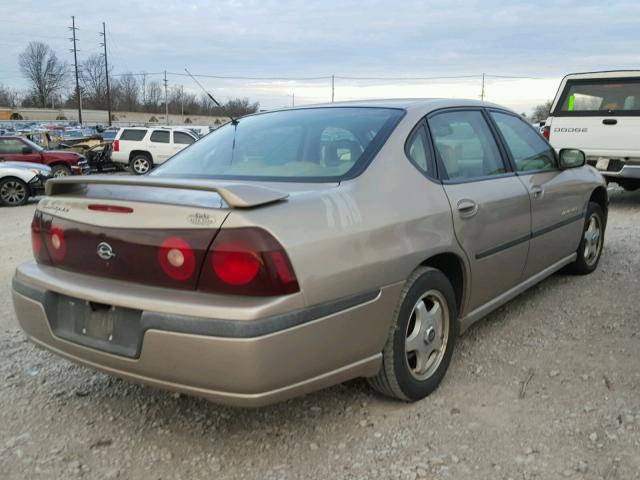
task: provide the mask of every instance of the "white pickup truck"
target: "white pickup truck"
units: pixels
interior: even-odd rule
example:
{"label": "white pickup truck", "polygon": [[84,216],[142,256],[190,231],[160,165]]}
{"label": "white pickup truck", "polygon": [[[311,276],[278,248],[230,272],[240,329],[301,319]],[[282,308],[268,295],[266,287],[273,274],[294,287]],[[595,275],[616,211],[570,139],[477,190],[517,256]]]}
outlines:
{"label": "white pickup truck", "polygon": [[111,157],[113,162],[124,164],[129,166],[133,172],[140,175],[146,173],[155,166],[163,163],[169,158],[197,140],[196,134],[186,129],[180,129],[144,127],[124,127],[119,130],[113,142],[113,151]]}
{"label": "white pickup truck", "polygon": [[576,148],[585,152],[588,163],[597,168],[607,180],[617,183],[626,190],[634,190],[640,188],[640,71],[608,71],[606,72],[580,73],[567,75],[562,81],[552,105],[550,117],[546,121],[543,134],[555,149]]}

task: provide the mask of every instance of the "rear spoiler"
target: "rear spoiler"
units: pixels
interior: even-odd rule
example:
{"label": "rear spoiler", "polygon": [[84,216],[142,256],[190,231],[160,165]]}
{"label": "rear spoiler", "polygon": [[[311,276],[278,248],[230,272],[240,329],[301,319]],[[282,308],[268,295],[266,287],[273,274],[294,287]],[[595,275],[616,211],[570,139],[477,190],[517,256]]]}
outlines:
{"label": "rear spoiler", "polygon": [[166,178],[154,177],[112,176],[98,175],[96,176],[77,176],[51,179],[46,182],[45,190],[47,195],[52,196],[75,192],[87,185],[110,185],[140,187],[166,188],[212,192],[219,194],[227,205],[232,208],[249,208],[275,202],[286,199],[289,193],[261,186],[248,184],[226,184],[208,180]]}

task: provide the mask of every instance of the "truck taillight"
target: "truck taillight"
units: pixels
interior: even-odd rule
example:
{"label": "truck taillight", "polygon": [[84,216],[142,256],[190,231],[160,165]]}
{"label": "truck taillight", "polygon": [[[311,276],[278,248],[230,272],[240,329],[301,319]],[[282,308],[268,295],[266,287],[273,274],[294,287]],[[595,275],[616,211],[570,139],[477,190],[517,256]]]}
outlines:
{"label": "truck taillight", "polygon": [[115,152],[119,152],[119,140],[114,140],[113,143],[113,151]]}
{"label": "truck taillight", "polygon": [[258,228],[239,228],[235,229],[222,229],[215,238],[205,261],[198,286],[199,290],[220,293],[256,296],[273,296],[290,294],[299,291],[299,285],[288,256],[277,240],[267,232]]}
{"label": "truck taillight", "polygon": [[547,126],[543,127],[543,135],[545,139],[550,140],[550,130],[551,132],[550,126]]}

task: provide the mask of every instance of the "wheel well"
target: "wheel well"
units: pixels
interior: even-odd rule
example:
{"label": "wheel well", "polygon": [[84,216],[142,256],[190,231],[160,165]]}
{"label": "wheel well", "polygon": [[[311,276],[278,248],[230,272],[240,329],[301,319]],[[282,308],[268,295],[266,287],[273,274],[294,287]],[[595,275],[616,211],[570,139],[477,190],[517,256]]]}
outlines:
{"label": "wheel well", "polygon": [[602,209],[606,220],[608,212],[608,197],[607,192],[605,188],[599,185],[592,193],[589,200],[590,202],[594,202],[599,204]]}
{"label": "wheel well", "polygon": [[70,170],[71,170],[71,166],[63,161],[55,161],[47,165],[51,168],[53,168],[57,166],[61,166],[65,167]]}
{"label": "wheel well", "polygon": [[453,286],[456,297],[456,301],[459,313],[461,312],[464,289],[464,267],[461,259],[456,255],[452,253],[442,253],[425,260],[421,265],[435,268],[441,271],[446,276]]}
{"label": "wheel well", "polygon": [[129,162],[136,156],[140,155],[142,156],[146,156],[153,164],[153,159],[150,153],[146,151],[135,150],[130,153],[129,158]]}

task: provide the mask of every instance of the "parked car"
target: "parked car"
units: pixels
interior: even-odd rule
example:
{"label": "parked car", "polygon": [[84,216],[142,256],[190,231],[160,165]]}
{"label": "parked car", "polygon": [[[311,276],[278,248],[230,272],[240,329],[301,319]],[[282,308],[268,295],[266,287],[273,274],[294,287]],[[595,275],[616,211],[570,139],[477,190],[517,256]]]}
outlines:
{"label": "parked car", "polygon": [[18,206],[26,204],[29,198],[35,196],[44,194],[45,181],[53,177],[51,168],[45,165],[23,162],[0,162],[0,205],[5,206]]}
{"label": "parked car", "polygon": [[32,340],[69,359],[125,378],[234,405],[258,406],[359,377],[367,377],[374,388],[396,399],[417,400],[433,392],[444,377],[459,334],[479,319],[563,267],[584,275],[596,269],[602,252],[608,204],[605,182],[579,150],[563,149],[558,153],[519,115],[496,105],[470,100],[389,100],[326,105],[254,114],[217,129],[144,177],[114,176],[56,179],[47,183],[48,196],[40,201],[31,227],[36,261],[19,266],[13,280],[14,304],[21,327]]}
{"label": "parked car", "polygon": [[187,130],[182,130],[163,128],[128,127],[119,129],[113,143],[112,161],[130,167],[135,174],[144,174],[156,166],[162,164],[169,158],[197,140],[196,134]]}
{"label": "parked car", "polygon": [[77,153],[63,151],[47,150],[25,138],[14,136],[0,137],[0,162],[7,161],[16,161],[47,165],[51,168],[54,176],[57,177],[71,175],[79,175],[89,173],[89,168],[85,157]]}
{"label": "parked car", "polygon": [[551,114],[546,123],[545,135],[557,150],[564,148],[578,148],[583,150],[587,156],[587,163],[597,168],[608,181],[614,181],[627,190],[635,190],[640,187],[640,116],[640,71],[609,71],[567,75],[562,81],[552,105]]}

